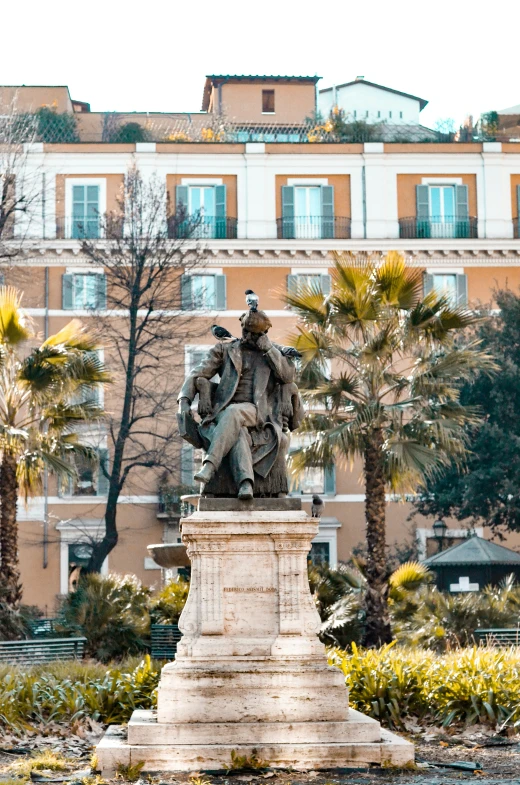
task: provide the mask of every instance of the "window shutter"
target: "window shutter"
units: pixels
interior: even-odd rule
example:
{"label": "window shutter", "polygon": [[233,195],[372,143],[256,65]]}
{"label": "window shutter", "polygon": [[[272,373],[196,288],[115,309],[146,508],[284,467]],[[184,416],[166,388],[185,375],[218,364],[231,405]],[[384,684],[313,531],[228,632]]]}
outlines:
{"label": "window shutter", "polygon": [[105,448],[98,449],[99,459],[98,475],[97,496],[105,496],[108,494],[109,486],[109,481],[103,471],[103,467],[108,473],[109,467],[109,457],[108,450]]}
{"label": "window shutter", "polygon": [[194,452],[193,448],[190,444],[184,443],[181,447],[181,451],[180,460],[181,464],[180,471],[180,478],[181,484],[190,487],[194,487],[194,482],[193,478],[194,472]]}
{"label": "window shutter", "polygon": [[226,239],[226,185],[218,185],[215,189],[215,237],[218,239]]}
{"label": "window shutter", "polygon": [[468,196],[468,187],[465,185],[458,185],[455,187],[456,193],[456,229],[455,236],[464,238],[469,236],[469,219]]}
{"label": "window shutter", "polygon": [[282,186],[282,231],[281,235],[283,239],[293,239],[295,234],[294,217],[294,187],[290,186]]}
{"label": "window shutter", "polygon": [[328,274],[322,274],[321,277],[321,286],[324,296],[328,296],[331,291],[331,276]]}
{"label": "window shutter", "polygon": [[417,220],[429,220],[429,187],[426,185],[416,185],[416,216]]}
{"label": "window shutter", "polygon": [[325,239],[334,237],[334,186],[321,186],[321,209],[322,231],[322,238]]}
{"label": "window shutter", "polygon": [[73,274],[62,274],[62,308],[65,310],[70,310],[74,308],[74,278]]}
{"label": "window shutter", "polygon": [[96,308],[100,309],[102,310],[106,308],[106,275],[103,273],[96,273]]}
{"label": "window shutter", "polygon": [[182,309],[187,310],[192,310],[192,281],[190,275],[183,274],[181,277],[181,297]]}
{"label": "window shutter", "polygon": [[468,304],[467,283],[467,275],[463,274],[458,274],[456,278],[457,288],[457,305],[461,306],[465,306]]}
{"label": "window shutter", "polygon": [[176,188],[175,212],[184,212],[187,216],[188,212],[188,186],[178,185]]}
{"label": "window shutter", "polygon": [[418,238],[428,238],[430,234],[429,195],[429,187],[426,185],[416,185],[416,234]]}
{"label": "window shutter", "polygon": [[456,185],[456,214],[457,220],[467,220],[469,216],[468,197],[468,186],[464,185]]}
{"label": "window shutter", "polygon": [[324,493],[327,495],[336,495],[336,486],[335,467],[336,466],[332,465],[324,468]]}
{"label": "window shutter", "polygon": [[520,185],[517,185],[517,218],[519,221],[520,223]]}
{"label": "window shutter", "polygon": [[298,285],[298,275],[291,274],[287,276],[287,290],[289,294],[294,295],[298,293],[299,286]]}
{"label": "window shutter", "polygon": [[226,310],[226,275],[215,275],[215,308],[218,310]]}
{"label": "window shutter", "polygon": [[423,278],[423,295],[425,296],[432,292],[434,288],[434,278],[433,274],[424,273]]}

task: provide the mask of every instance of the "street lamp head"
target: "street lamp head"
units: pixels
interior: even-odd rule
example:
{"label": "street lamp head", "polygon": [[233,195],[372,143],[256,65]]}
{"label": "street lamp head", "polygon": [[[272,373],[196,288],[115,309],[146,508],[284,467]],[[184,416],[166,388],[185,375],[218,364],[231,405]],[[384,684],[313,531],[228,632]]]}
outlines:
{"label": "street lamp head", "polygon": [[434,522],[433,527],[434,534],[437,539],[442,539],[445,535],[448,528],[446,524],[442,519],[439,519]]}

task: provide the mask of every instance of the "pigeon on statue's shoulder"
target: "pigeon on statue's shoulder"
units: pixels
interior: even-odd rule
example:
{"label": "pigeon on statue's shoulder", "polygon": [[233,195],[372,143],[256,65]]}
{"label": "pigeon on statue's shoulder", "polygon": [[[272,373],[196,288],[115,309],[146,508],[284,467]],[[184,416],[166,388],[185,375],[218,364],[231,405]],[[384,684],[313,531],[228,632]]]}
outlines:
{"label": "pigeon on statue's shoulder", "polygon": [[314,518],[321,518],[323,511],[324,507],[324,503],[322,499],[317,495],[313,495],[311,510],[311,516]]}
{"label": "pigeon on statue's shoulder", "polygon": [[213,324],[211,328],[211,331],[214,337],[221,341],[225,339],[233,339],[232,334],[225,328],[219,325]]}

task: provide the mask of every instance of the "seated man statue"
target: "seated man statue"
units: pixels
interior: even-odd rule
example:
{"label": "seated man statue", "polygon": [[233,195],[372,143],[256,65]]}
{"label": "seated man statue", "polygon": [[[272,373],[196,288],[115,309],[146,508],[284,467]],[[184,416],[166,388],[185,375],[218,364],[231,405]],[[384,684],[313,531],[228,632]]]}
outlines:
{"label": "seated man statue", "polygon": [[[193,479],[204,484],[204,494],[220,496],[236,496],[244,500],[259,496],[285,496],[288,490],[285,461],[289,444],[288,432],[298,426],[303,416],[303,408],[296,385],[294,363],[283,353],[291,351],[270,342],[267,333],[272,324],[264,312],[252,309],[241,316],[242,338],[218,343],[186,379],[179,395],[179,424],[181,435],[194,446],[206,449],[203,464]],[[198,391],[201,423],[195,423],[191,411],[191,404]],[[216,375],[220,377],[219,383],[209,381]]]}

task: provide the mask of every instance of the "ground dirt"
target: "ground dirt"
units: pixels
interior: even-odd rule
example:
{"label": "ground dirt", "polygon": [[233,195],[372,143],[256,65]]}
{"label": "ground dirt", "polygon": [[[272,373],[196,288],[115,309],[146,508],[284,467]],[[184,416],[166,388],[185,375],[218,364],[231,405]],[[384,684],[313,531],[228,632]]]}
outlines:
{"label": "ground dirt", "polygon": [[[520,785],[520,736],[500,736],[491,731],[427,729],[411,726],[404,735],[415,743],[417,767],[409,770],[381,768],[377,766],[304,772],[269,770],[217,773],[200,771],[191,773],[142,775],[135,785],[255,785],[345,785],[352,783],[360,785],[454,785],[469,780],[477,780],[484,785],[507,782],[513,785]],[[42,784],[56,782],[71,785],[101,785],[100,779],[90,772],[90,761],[94,745],[101,734],[102,726],[76,729],[80,735],[71,734],[70,729],[56,726],[52,729],[19,738],[7,735],[0,737],[0,785],[5,782],[13,785],[13,763],[45,750],[51,750],[64,756],[70,763],[69,770],[62,772],[40,771],[32,773],[31,780]],[[470,768],[450,768],[446,764],[471,764]],[[118,776],[117,785],[126,785],[125,777]]]}

